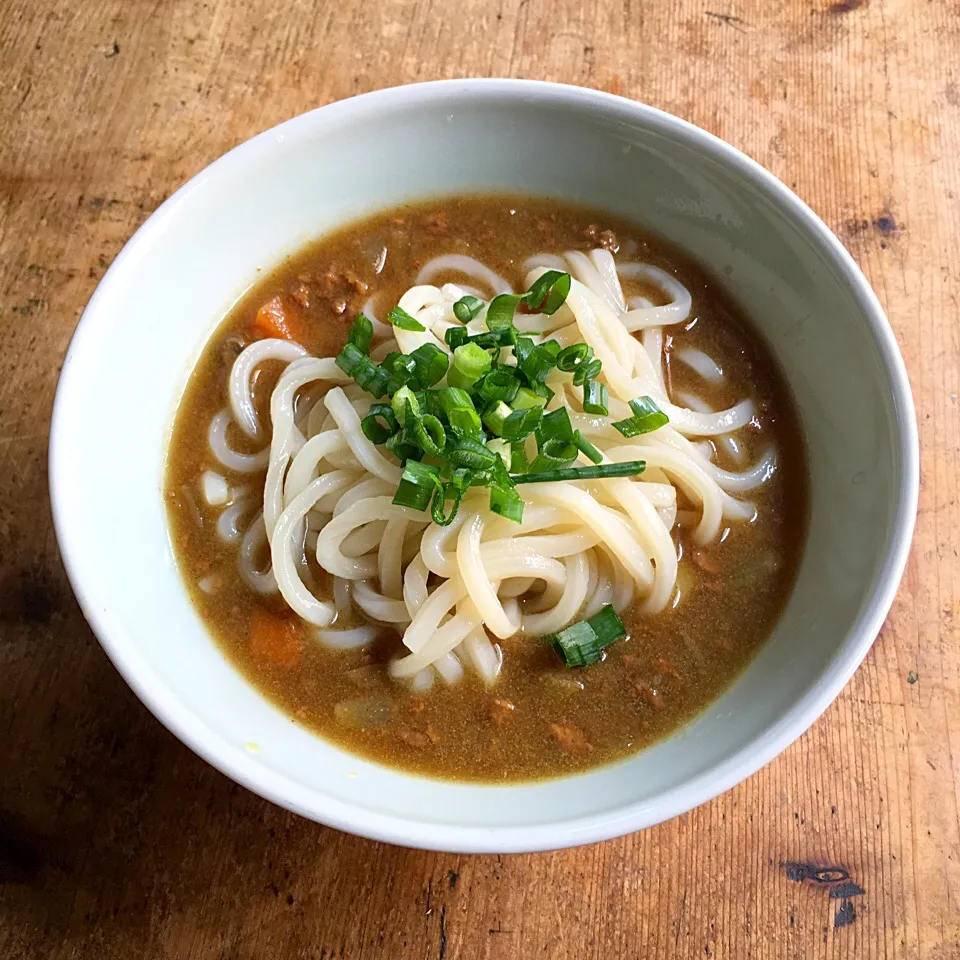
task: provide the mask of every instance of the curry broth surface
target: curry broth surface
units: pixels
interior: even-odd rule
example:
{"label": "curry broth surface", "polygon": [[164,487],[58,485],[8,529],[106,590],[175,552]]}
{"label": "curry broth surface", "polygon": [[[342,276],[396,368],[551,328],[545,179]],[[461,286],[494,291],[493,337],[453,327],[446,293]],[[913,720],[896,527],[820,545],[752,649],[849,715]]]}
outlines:
{"label": "curry broth surface", "polygon": [[[257,689],[297,720],[325,738],[365,758],[437,778],[494,782],[558,776],[613,761],[657,741],[700,712],[738,676],[770,633],[791,590],[804,537],[806,506],[806,464],[798,421],[782,381],[761,339],[750,329],[716,283],[677,252],[628,223],[552,200],[511,197],[464,197],[404,207],[351,224],[305,248],[258,282],[217,329],[191,377],[176,416],[168,457],[166,492],[172,543],[193,603],[226,656]],[[668,363],[668,386],[696,393],[718,410],[751,395],[763,412],[764,431],[747,429],[746,463],[754,463],[774,440],[780,457],[776,477],[749,497],[759,512],[754,523],[732,523],[723,539],[701,549],[681,536],[680,601],[654,617],[622,613],[630,635],[607,648],[605,661],[583,669],[567,669],[547,645],[527,636],[500,641],[504,658],[500,680],[489,690],[467,666],[462,682],[449,687],[438,678],[429,692],[415,695],[386,676],[385,663],[400,651],[399,637],[381,640],[372,649],[341,652],[321,647],[277,595],[265,598],[248,588],[236,568],[237,545],[222,542],[215,530],[220,508],[205,505],[197,481],[207,468],[226,476],[232,486],[263,482],[263,475],[230,474],[217,462],[206,443],[210,419],[227,404],[226,378],[240,346],[256,338],[253,321],[259,307],[277,294],[295,297],[302,308],[301,343],[316,356],[338,352],[361,305],[375,293],[374,312],[382,321],[428,260],[445,252],[473,255],[522,290],[521,263],[533,253],[595,248],[599,229],[613,230],[620,242],[619,258],[649,261],[675,274],[692,292],[695,323],[666,328],[673,345],[703,348],[725,368],[724,384],[710,389],[681,362]],[[248,639],[252,617],[265,609],[294,623],[303,640],[296,664],[279,666],[256,655]],[[375,706],[376,726],[345,725],[335,714],[336,704],[355,699]],[[264,367],[254,386],[255,399],[264,417],[277,370]],[[222,584],[213,596],[198,589],[197,582],[214,573]],[[254,453],[255,447],[236,430],[228,435],[235,449]],[[720,453],[719,464],[743,470]]]}

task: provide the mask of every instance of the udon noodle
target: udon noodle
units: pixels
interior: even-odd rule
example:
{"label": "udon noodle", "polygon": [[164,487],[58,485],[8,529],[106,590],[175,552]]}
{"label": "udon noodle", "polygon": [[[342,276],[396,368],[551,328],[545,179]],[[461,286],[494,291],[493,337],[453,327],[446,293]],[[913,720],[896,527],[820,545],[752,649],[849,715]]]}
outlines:
{"label": "udon noodle", "polygon": [[[527,286],[550,268],[568,272],[573,280],[565,303],[553,315],[517,313],[515,326],[538,342],[551,337],[563,347],[585,342],[602,363],[601,379],[609,390],[609,418],[586,414],[568,377],[554,370],[546,384],[556,392],[546,410],[566,404],[573,426],[603,453],[603,463],[644,460],[647,468],[639,477],[532,483],[521,488],[525,506],[521,524],[490,512],[484,489],[468,490],[452,523],[438,527],[426,513],[391,502],[402,474],[399,462],[364,436],[360,423],[374,401],[329,358],[313,357],[300,345],[279,339],[258,340],[239,353],[229,376],[229,404],[210,421],[210,449],[226,470],[250,474],[267,469],[263,493],[251,486],[229,489],[213,475],[204,479],[208,500],[224,506],[217,528],[221,539],[237,542],[240,575],[259,593],[279,593],[292,611],[314,627],[319,642],[346,649],[368,644],[384,624],[401,634],[406,653],[389,665],[392,676],[425,690],[436,678],[455,683],[468,666],[492,684],[503,659],[496,639],[550,634],[611,604],[619,612],[635,602],[640,613],[653,613],[679,601],[676,526],[687,527],[698,544],[716,540],[728,524],[751,520],[755,509],[745,496],[772,477],[778,460],[773,447],[754,465],[742,463],[740,433],[758,425],[751,400],[715,411],[694,394],[671,391],[669,363],[683,363],[710,385],[724,382],[722,365],[700,349],[669,350],[671,328],[691,323],[691,293],[671,275],[647,263],[617,262],[608,250],[534,257],[525,264]],[[426,328],[420,333],[377,322],[375,300],[364,308],[375,329],[374,361],[430,343],[448,352],[443,333],[456,324],[452,304],[469,293],[487,300],[513,288],[486,265],[463,255],[446,255],[428,262],[398,304]],[[631,414],[628,400],[649,395],[669,417],[669,425],[627,440],[610,424]],[[253,381],[259,366],[269,360],[286,364],[271,394],[269,424],[261,421],[253,401]],[[255,455],[237,452],[227,441],[231,424],[263,448]],[[717,444],[744,470],[734,473],[717,465]],[[653,294],[663,303],[624,294],[622,280]],[[485,330],[485,309],[466,325],[471,335]],[[436,286],[431,281],[455,271],[465,283]]]}

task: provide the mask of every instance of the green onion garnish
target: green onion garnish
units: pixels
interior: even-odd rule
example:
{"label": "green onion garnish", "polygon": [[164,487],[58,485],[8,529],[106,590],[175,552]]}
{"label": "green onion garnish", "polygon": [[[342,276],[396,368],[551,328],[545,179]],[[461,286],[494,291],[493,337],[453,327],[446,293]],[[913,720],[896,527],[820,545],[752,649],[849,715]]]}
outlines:
{"label": "green onion garnish", "polygon": [[446,375],[449,361],[444,351],[434,343],[427,343],[420,346],[409,355],[414,360],[415,368],[415,377],[418,387],[425,389],[433,386]]}
{"label": "green onion garnish", "polygon": [[478,385],[478,391],[481,397],[490,401],[502,401],[510,404],[516,396],[521,384],[515,367],[501,366],[489,372]]}
{"label": "green onion garnish", "polygon": [[471,295],[466,295],[453,304],[453,312],[457,320],[465,324],[475,318],[483,308],[484,302],[480,299]]}
{"label": "green onion garnish", "polygon": [[369,354],[372,341],[373,331],[372,322],[361,312],[352,325],[348,335],[348,341],[356,346],[364,353]]}
{"label": "green onion garnish", "polygon": [[645,468],[645,461],[629,461],[621,463],[592,466],[559,468],[535,473],[511,474],[511,478],[515,484],[546,482],[562,480],[585,480],[635,476],[643,472]]}
{"label": "green onion garnish", "polygon": [[538,405],[516,410],[509,414],[503,422],[500,432],[502,438],[511,442],[523,440],[531,433],[533,433],[540,423],[542,407]]}
{"label": "green onion garnish", "polygon": [[578,431],[575,433],[575,442],[578,449],[586,455],[593,463],[598,464],[602,462],[603,458],[603,454]]}
{"label": "green onion garnish", "polygon": [[492,512],[516,522],[522,522],[524,499],[511,488],[491,487],[489,504]]}
{"label": "green onion garnish", "polygon": [[634,416],[621,421],[617,421],[612,424],[624,437],[630,438],[651,432],[669,423],[669,419],[649,396],[644,396],[630,401],[629,404]]}
{"label": "green onion garnish", "polygon": [[442,490],[442,486],[439,476],[439,468],[412,460],[406,463],[401,479],[392,502],[397,505],[424,511],[430,503],[435,493]]}
{"label": "green onion garnish", "polygon": [[583,385],[583,407],[585,413],[608,416],[608,391],[605,385],[595,380],[587,380]]}
{"label": "green onion garnish", "polygon": [[542,473],[565,468],[577,460],[578,450],[576,444],[557,437],[552,437],[539,444],[539,451],[537,456],[531,464],[530,469],[532,474]]}
{"label": "green onion garnish", "polygon": [[463,436],[454,444],[447,447],[445,452],[448,459],[458,466],[481,470],[492,466],[499,457],[494,453],[481,441],[469,436]]}
{"label": "green onion garnish", "polygon": [[397,306],[388,313],[388,319],[392,325],[401,329],[409,331],[422,332],[426,329],[420,322],[401,307]]}
{"label": "green onion garnish", "polygon": [[368,413],[361,422],[361,430],[367,438],[375,444],[383,444],[399,430],[399,424],[390,404],[378,403],[371,406]]}
{"label": "green onion garnish", "polygon": [[490,370],[492,365],[492,359],[489,353],[476,344],[469,342],[457,347],[454,351],[452,368],[448,371],[448,384],[452,387],[470,387]]}
{"label": "green onion garnish", "polygon": [[626,629],[613,607],[608,604],[591,618],[576,623],[557,633],[543,638],[548,642],[562,655],[567,667],[585,666],[602,659],[602,652],[605,647],[626,635]]}
{"label": "green onion garnish", "polygon": [[[504,402],[500,401],[490,407],[483,417],[483,424],[494,434],[499,437],[503,434],[504,425],[513,412],[509,406]],[[505,438],[508,439],[517,439],[515,438]]]}
{"label": "green onion garnish", "polygon": [[467,436],[478,437],[482,436],[483,430],[480,417],[476,410],[469,394],[463,389],[447,387],[438,391],[438,399],[440,407],[454,434],[463,437]]}

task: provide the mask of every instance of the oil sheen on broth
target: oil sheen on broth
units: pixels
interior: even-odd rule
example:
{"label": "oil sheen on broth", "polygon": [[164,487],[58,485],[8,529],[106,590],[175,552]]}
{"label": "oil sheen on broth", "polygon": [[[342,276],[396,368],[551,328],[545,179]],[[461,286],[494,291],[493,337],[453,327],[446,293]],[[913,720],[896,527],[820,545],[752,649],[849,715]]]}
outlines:
{"label": "oil sheen on broth", "polygon": [[[172,542],[190,596],[209,630],[229,659],[256,688],[307,728],[362,757],[432,777],[495,782],[558,776],[617,760],[665,736],[708,706],[735,679],[771,632],[792,589],[805,531],[807,470],[798,420],[785,386],[765,346],[716,283],[673,249],[626,222],[553,200],[488,196],[449,198],[397,209],[352,224],[307,247],[260,280],[221,324],[193,373],[178,409],[169,451],[166,490]],[[762,428],[738,431],[739,451],[722,438],[714,438],[716,464],[734,472],[758,461],[772,442],[777,447],[777,470],[747,497],[757,510],[754,520],[728,523],[715,541],[700,547],[679,526],[672,531],[680,552],[676,595],[660,614],[640,616],[633,606],[621,613],[629,635],[606,648],[603,661],[584,668],[568,668],[549,645],[526,635],[500,640],[504,666],[495,684],[489,687],[470,669],[457,684],[435,683],[428,692],[416,693],[387,675],[386,664],[399,653],[399,638],[388,630],[363,649],[333,650],[319,644],[278,595],[253,591],[237,572],[238,541],[222,539],[242,532],[256,513],[256,498],[223,519],[224,507],[207,503],[200,480],[207,470],[224,477],[232,490],[262,491],[265,473],[231,473],[212,456],[207,425],[225,405],[227,377],[242,346],[264,336],[257,319],[259,309],[281,294],[296,318],[296,338],[315,357],[331,357],[341,350],[352,322],[368,300],[380,321],[411,285],[423,265],[440,254],[466,254],[484,263],[520,291],[525,288],[521,264],[532,255],[598,248],[617,249],[617,258],[654,264],[678,278],[693,295],[690,320],[665,329],[666,385],[673,398],[693,395],[716,411],[750,396],[761,414]],[[266,423],[271,389],[283,365],[266,362],[254,378],[253,400]],[[701,375],[692,349],[713,357],[725,374],[718,383]],[[231,425],[228,439],[235,449],[252,455],[260,447]],[[264,644],[258,622],[283,622],[283,633]],[[656,294],[624,279],[624,293]],[[435,281],[466,281],[453,270]]]}

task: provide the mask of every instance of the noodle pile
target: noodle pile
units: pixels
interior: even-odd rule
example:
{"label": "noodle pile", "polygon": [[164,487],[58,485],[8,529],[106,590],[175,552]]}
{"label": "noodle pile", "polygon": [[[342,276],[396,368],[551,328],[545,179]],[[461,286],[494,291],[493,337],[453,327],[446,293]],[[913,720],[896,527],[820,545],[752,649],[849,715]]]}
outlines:
{"label": "noodle pile", "polygon": [[[451,525],[438,527],[425,512],[392,503],[403,470],[398,461],[363,435],[361,421],[374,401],[329,358],[314,358],[300,345],[277,339],[258,340],[240,353],[229,376],[229,404],[209,424],[209,447],[226,470],[250,474],[267,469],[263,493],[242,487],[219,516],[218,531],[222,538],[239,542],[239,571],[252,588],[263,593],[279,592],[292,610],[315,629],[319,641],[342,648],[363,646],[386,624],[401,634],[406,653],[390,664],[391,675],[426,690],[437,676],[455,683],[468,665],[490,683],[497,677],[503,655],[494,639],[551,634],[612,604],[619,613],[636,600],[640,613],[655,613],[677,599],[678,549],[670,533],[678,525],[687,527],[698,544],[715,540],[726,522],[750,520],[755,508],[737,498],[768,480],[777,466],[773,449],[743,473],[724,470],[714,462],[720,443],[742,461],[737,435],[756,415],[750,399],[716,413],[694,394],[669,394],[665,377],[665,338],[670,328],[690,321],[692,296],[682,284],[658,267],[634,262],[617,264],[608,250],[533,257],[525,266],[527,287],[547,270],[567,271],[573,279],[565,303],[553,315],[517,313],[515,326],[538,343],[550,337],[563,347],[584,342],[602,363],[601,380],[609,390],[609,418],[586,414],[569,378],[554,370],[546,382],[556,393],[546,410],[566,405],[572,425],[602,452],[604,463],[644,460],[648,467],[639,477],[533,483],[517,488],[526,502],[521,524],[490,512],[486,490],[469,488]],[[443,333],[457,322],[452,305],[467,294],[485,299],[513,288],[487,267],[468,257],[450,255],[428,262],[398,305],[426,328],[420,333],[375,323],[374,360],[432,343],[449,353]],[[627,440],[610,424],[631,415],[630,399],[649,395],[671,422],[650,433]],[[251,396],[254,373],[266,359],[287,363],[271,395],[269,425],[260,421]],[[673,351],[670,361],[685,363],[707,383],[723,381],[723,371],[707,353],[691,348]],[[255,455],[238,453],[226,440],[230,423],[264,448]],[[640,296],[625,299],[621,278],[658,290],[667,303],[658,306]],[[429,283],[449,270],[468,276],[477,286]],[[216,475],[204,475],[213,496],[227,500]],[[466,326],[471,335],[485,330],[485,309]],[[240,522],[257,510],[243,535]],[[257,565],[269,553],[269,566]]]}

